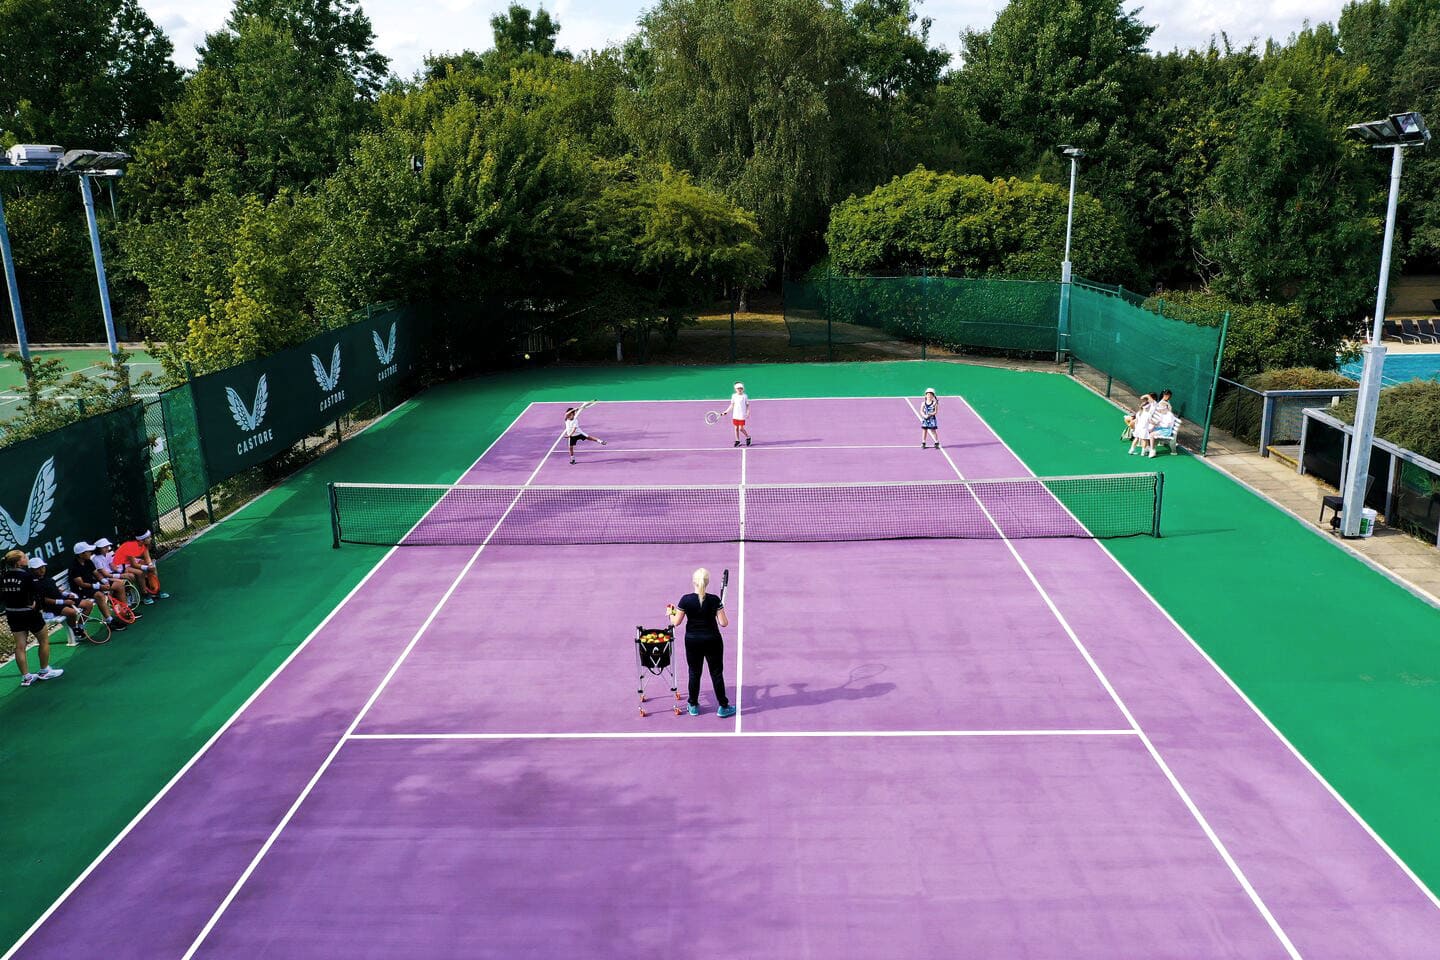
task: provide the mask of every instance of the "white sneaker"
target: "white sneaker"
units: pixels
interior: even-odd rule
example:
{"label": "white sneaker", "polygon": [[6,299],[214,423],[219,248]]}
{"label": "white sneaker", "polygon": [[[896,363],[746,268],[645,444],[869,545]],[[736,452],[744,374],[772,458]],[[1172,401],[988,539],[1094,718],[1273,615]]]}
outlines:
{"label": "white sneaker", "polygon": [[20,685],[23,687],[32,685],[37,678],[37,675],[33,673],[27,673],[22,675]]}
{"label": "white sneaker", "polygon": [[47,666],[38,673],[33,675],[35,678],[43,681],[57,678],[63,675],[64,671],[63,669],[54,668],[53,666]]}
{"label": "white sneaker", "polygon": [[1155,458],[1157,453],[1153,450],[1151,450],[1148,454],[1149,459],[1150,458]]}

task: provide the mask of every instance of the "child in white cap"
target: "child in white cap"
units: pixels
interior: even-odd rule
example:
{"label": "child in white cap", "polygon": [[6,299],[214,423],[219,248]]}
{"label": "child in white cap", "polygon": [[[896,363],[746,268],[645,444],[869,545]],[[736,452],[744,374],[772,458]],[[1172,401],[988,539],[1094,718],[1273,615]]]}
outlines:
{"label": "child in white cap", "polygon": [[750,405],[750,399],[746,393],[744,383],[736,382],[733,387],[734,391],[729,403],[722,414],[727,412],[731,414],[733,427],[735,432],[734,447],[740,447],[743,435],[745,447],[751,445],[751,437],[747,429],[748,412]]}

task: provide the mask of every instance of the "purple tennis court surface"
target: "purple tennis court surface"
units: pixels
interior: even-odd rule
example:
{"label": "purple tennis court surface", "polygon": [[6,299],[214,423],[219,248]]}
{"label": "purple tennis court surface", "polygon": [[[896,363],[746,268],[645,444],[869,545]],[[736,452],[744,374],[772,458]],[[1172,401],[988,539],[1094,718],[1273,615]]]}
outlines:
{"label": "purple tennis court surface", "polygon": [[[995,540],[616,546],[409,547],[387,553],[370,577],[62,901],[17,951],[20,958],[314,958],[633,957],[645,953],[738,957],[1353,958],[1437,956],[1440,907],[1095,541]],[[837,483],[1023,477],[1027,470],[960,397],[943,401],[945,451],[919,450],[915,415],[904,399],[756,401],[753,448],[731,449],[728,426],[703,427],[703,403],[610,403],[586,412],[585,427],[610,445],[584,445],[574,466],[557,440],[561,404],[533,404],[466,474],[463,482],[528,485]],[[724,664],[740,715],[718,720],[706,678],[700,718],[672,715],[667,683],[649,683],[659,712],[640,719],[634,700],[633,628],[656,625],[698,565],[733,571]]]}

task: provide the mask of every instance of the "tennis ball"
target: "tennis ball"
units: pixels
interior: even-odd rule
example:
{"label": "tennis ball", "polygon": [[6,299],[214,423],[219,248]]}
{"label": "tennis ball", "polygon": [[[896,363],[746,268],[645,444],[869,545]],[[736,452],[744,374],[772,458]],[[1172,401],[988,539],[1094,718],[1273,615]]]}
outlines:
{"label": "tennis ball", "polygon": [[530,360],[532,356],[528,353],[524,354],[524,360]]}

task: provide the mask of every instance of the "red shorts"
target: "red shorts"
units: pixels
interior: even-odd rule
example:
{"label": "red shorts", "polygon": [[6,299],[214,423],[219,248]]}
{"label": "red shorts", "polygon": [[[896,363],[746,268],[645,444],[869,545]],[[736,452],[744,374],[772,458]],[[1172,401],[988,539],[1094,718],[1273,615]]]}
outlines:
{"label": "red shorts", "polygon": [[746,425],[746,421],[741,419],[736,419],[731,421],[733,425],[738,428],[742,428]]}

